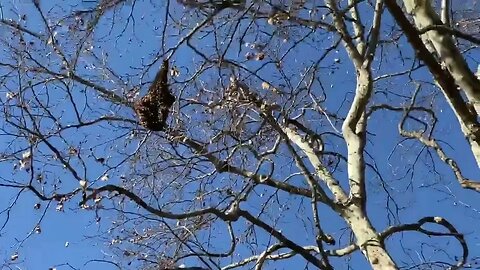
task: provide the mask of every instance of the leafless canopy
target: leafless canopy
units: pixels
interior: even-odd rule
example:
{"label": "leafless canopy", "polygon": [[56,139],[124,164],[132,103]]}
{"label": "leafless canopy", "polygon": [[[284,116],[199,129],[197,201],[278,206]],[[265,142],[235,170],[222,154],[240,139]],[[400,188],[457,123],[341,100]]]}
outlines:
{"label": "leafless canopy", "polygon": [[[2,268],[19,269],[30,262],[24,255],[35,238],[72,226],[72,234],[86,235],[89,240],[108,245],[107,251],[95,253],[82,267],[62,257],[53,268],[80,269],[97,263],[121,269],[444,269],[475,268],[478,258],[478,203],[480,155],[480,84],[476,72],[479,58],[478,13],[476,1],[380,0],[261,0],[205,0],[149,1],[145,0],[53,1],[25,0],[0,3],[0,110],[0,198],[0,229],[0,241],[7,243]],[[27,231],[22,231],[17,213],[32,201],[31,222]],[[80,217],[88,219],[96,233],[80,231],[82,224],[64,225]]]}

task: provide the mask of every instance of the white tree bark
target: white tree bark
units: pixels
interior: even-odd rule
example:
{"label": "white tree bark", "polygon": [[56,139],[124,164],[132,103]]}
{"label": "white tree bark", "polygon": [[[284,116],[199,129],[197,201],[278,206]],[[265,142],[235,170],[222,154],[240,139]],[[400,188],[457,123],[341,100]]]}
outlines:
{"label": "white tree bark", "polygon": [[366,215],[365,210],[355,204],[352,204],[343,211],[342,216],[350,226],[356,238],[357,245],[374,270],[393,270],[398,268],[381,241],[376,231],[373,227]]}
{"label": "white tree bark", "polygon": [[[432,7],[429,0],[403,0],[408,13],[413,16],[416,27],[421,31],[424,29],[431,29],[422,34],[422,39],[429,50],[433,46],[434,52],[452,76],[459,87],[465,94],[468,99],[469,103],[473,105],[474,109],[469,113],[473,113],[476,119],[480,112],[480,82],[475,75],[469,68],[464,58],[458,49],[450,33],[436,29],[435,26],[442,25],[442,20]],[[460,122],[462,130],[470,143],[472,152],[477,162],[477,164],[480,168],[480,139],[477,133],[479,132],[478,127],[473,126],[463,120],[469,117],[461,113],[453,108]]]}
{"label": "white tree bark", "polygon": [[348,116],[343,125],[343,133],[348,151],[348,173],[350,194],[347,199],[346,193],[339,184],[337,180],[331,175],[322,163],[317,153],[319,149],[314,149],[312,145],[308,144],[295,130],[287,127],[283,128],[290,141],[298,147],[306,156],[316,170],[317,177],[325,182],[338,206],[337,210],[342,217],[349,225],[356,239],[356,243],[373,269],[383,270],[398,269],[396,265],[381,241],[377,232],[368,219],[366,212],[365,169],[364,151],[366,126],[365,117],[365,110],[372,91],[372,78],[370,72],[364,69],[357,71],[357,85],[356,94],[351,106]]}
{"label": "white tree bark", "polygon": [[444,25],[440,17],[432,7],[429,0],[403,0],[408,13],[412,14],[415,24],[420,31],[428,27],[433,29],[425,32],[423,35],[427,37],[432,43],[439,58],[452,75],[458,85],[465,93],[469,100],[474,104],[477,114],[480,112],[480,82],[469,68],[464,58],[458,49],[450,33],[436,29],[435,26]]}
{"label": "white tree bark", "polygon": [[[347,202],[341,205],[338,212],[349,225],[356,239],[356,243],[374,270],[398,269],[395,263],[383,245],[375,229],[371,224],[367,216],[366,209],[365,168],[364,151],[366,139],[366,125],[365,112],[373,90],[373,80],[370,70],[372,61],[374,57],[380,28],[381,16],[383,9],[383,0],[377,0],[376,2],[370,41],[366,42],[363,36],[364,32],[360,20],[358,11],[354,1],[348,1],[351,7],[350,14],[354,19],[353,26],[353,39],[337,6],[337,2],[332,0],[326,0],[326,5],[332,10],[333,24],[342,37],[344,46],[356,70],[357,82],[354,98],[342,127],[342,132],[348,150],[347,159],[349,194]],[[296,143],[306,153],[311,151]],[[339,197],[334,201],[341,201]]]}
{"label": "white tree bark", "polygon": [[[327,172],[329,171],[325,168],[316,154],[317,151],[304,141],[301,136],[292,129],[288,128],[284,129],[291,142],[301,149],[311,163],[317,170],[317,176],[325,182],[333,195],[335,201],[339,203],[339,213],[342,217],[349,225],[356,238],[356,244],[369,262],[372,268],[376,270],[383,270],[398,269],[380,239],[375,229],[371,224],[366,214],[366,209],[362,206],[364,200],[351,200],[345,203],[346,195],[336,179]],[[363,159],[356,160],[357,154],[363,156],[363,152],[352,154],[353,159],[349,159],[349,178],[364,181],[364,170],[358,170],[353,167],[360,168],[365,166]],[[363,197],[365,194],[355,183],[354,187],[350,186],[350,193],[357,193],[357,196]],[[355,147],[354,139],[349,147]],[[343,202],[344,206],[340,206]]]}
{"label": "white tree bark", "polygon": [[380,240],[376,231],[371,224],[366,213],[366,200],[367,196],[365,186],[365,170],[364,149],[366,141],[366,126],[365,111],[373,89],[373,80],[370,72],[365,68],[357,69],[357,84],[355,96],[347,116],[343,124],[342,129],[348,152],[348,173],[350,193],[350,202],[341,214],[344,219],[350,226],[356,238],[357,244],[366,258],[370,263],[373,269],[397,269],[394,262]]}

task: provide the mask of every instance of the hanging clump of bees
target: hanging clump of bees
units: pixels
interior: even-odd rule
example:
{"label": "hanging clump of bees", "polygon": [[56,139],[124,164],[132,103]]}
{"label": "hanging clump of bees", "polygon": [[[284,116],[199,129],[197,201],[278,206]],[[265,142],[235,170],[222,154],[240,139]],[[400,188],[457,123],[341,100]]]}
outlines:
{"label": "hanging clump of bees", "polygon": [[148,91],[148,93],[134,104],[134,108],[139,120],[140,125],[151,131],[161,131],[165,129],[168,116],[170,112],[170,109],[175,101],[175,97],[170,93],[168,82],[168,75],[169,69],[168,64],[168,60],[164,60],[162,65],[153,82]]}

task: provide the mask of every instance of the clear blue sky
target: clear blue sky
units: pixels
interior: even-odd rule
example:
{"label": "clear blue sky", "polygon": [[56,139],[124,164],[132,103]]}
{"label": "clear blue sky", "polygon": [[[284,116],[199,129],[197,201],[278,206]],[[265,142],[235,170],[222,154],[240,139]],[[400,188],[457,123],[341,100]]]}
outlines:
{"label": "clear blue sky", "polygon": [[[390,184],[389,190],[402,207],[400,216],[403,223],[416,222],[420,217],[437,215],[447,218],[465,235],[470,247],[470,258],[480,256],[478,233],[479,206],[477,193],[460,189],[451,171],[434,156],[431,163],[428,154],[415,143],[399,141],[397,126],[401,114],[379,111],[373,115],[369,123],[371,138],[367,146],[368,153],[374,154],[375,160],[367,159],[370,163],[374,164]],[[65,263],[81,269],[118,269],[112,265],[96,262],[85,264],[89,260],[107,258],[111,252],[108,245],[87,237],[104,234],[105,226],[117,217],[114,212],[101,211],[101,224],[96,223],[95,212],[79,210],[77,204],[79,197],[66,204],[64,212],[57,212],[53,203],[41,222],[42,233],[30,236],[19,249],[17,241],[25,238],[43,214],[47,205],[44,201],[39,211],[32,208],[39,201],[29,193],[24,193],[15,203],[6,226],[0,233],[0,257],[8,261],[11,255],[18,249],[21,269],[29,270],[44,269]],[[138,1],[132,19],[128,20],[129,13],[128,8],[118,13],[124,18],[116,18],[120,23],[111,24],[106,20],[95,34],[94,51],[106,58],[117,74],[125,75],[138,72],[135,68],[142,68],[142,64],[149,63],[153,58],[152,54],[161,44],[161,29],[164,12],[161,7],[153,11],[147,1]],[[479,174],[467,144],[451,111],[436,89],[426,87],[421,96],[424,105],[433,102],[440,120],[435,137],[448,143],[443,145],[447,151],[460,165],[465,176],[473,178]],[[325,72],[320,78],[328,93],[327,108],[338,108],[345,99],[351,100],[352,95],[347,93],[355,88],[353,72],[342,46],[324,61],[333,65],[336,58],[343,60],[334,73]],[[119,153],[124,150],[131,151],[133,143],[126,145],[114,144],[111,149],[100,144],[109,137],[124,135],[124,131],[92,127],[85,133],[73,130],[65,135],[73,145],[81,143],[86,155],[92,154],[87,150],[92,147],[95,156],[110,156],[109,161],[113,163],[120,161]],[[410,260],[403,252],[400,241],[413,247],[422,240],[451,252],[452,257],[461,254],[458,244],[451,238],[428,239],[412,232],[393,237],[388,246],[397,262]],[[374,224],[380,231],[388,225],[385,194],[378,178],[370,172],[368,176],[369,214]],[[287,212],[282,229],[285,234],[302,243],[313,243],[309,234],[298,221],[298,216],[309,210],[309,206],[292,200],[292,208],[298,207],[298,212]],[[27,0],[22,0],[13,3],[2,3],[3,17],[18,20],[19,15],[27,14],[29,27],[42,32],[38,14]],[[398,94],[411,95],[413,86],[404,79],[379,81],[373,103],[379,103],[383,101],[398,102],[388,91],[394,91]],[[292,67],[292,73],[299,72],[310,56],[318,56],[322,51],[307,43],[285,61]],[[184,48],[173,55],[174,64],[180,67],[182,72],[193,73],[195,68],[191,64],[200,59],[191,50]],[[62,190],[68,190],[77,186],[76,180],[56,166],[47,166],[49,181],[62,181]],[[377,75],[407,69],[409,64],[402,65],[395,52],[396,48],[390,47],[391,62],[375,67]],[[322,220],[330,220],[323,223],[324,230],[339,238],[341,233],[338,228],[344,225],[330,211],[322,211]],[[24,171],[14,171],[10,162],[1,162],[0,167],[0,178],[26,181],[30,175]],[[102,100],[95,100],[91,92],[86,94],[99,107],[97,116],[114,112],[133,118],[132,112],[115,106],[107,106]],[[13,202],[18,190],[1,188],[0,193],[0,209],[4,209]],[[97,179],[105,173],[106,167],[90,160],[86,177],[90,179]],[[119,177],[127,172],[129,166],[120,166],[119,170],[109,171],[110,183],[120,183]],[[151,79],[156,71],[157,64],[148,74],[150,78],[142,78],[134,75],[132,81],[125,81],[129,87]],[[369,266],[358,252],[351,260],[357,269],[365,269]],[[96,73],[92,68],[93,60],[86,57],[80,60],[86,75]],[[180,38],[172,27],[168,33],[172,36],[167,41],[167,47],[174,45]],[[9,145],[10,137],[0,136],[0,149],[15,147],[21,145]],[[413,77],[419,80],[431,81],[430,75],[424,71],[414,72]],[[199,35],[192,42],[208,50],[211,40],[202,40]],[[258,74],[274,81],[276,77],[265,67]],[[294,259],[283,265],[284,269],[293,269],[301,260]],[[71,107],[65,106],[64,121],[74,117]],[[52,2],[42,1],[42,9],[59,8]],[[279,158],[275,165],[288,167],[291,160]],[[402,39],[401,44],[402,52],[412,56],[412,52]],[[76,87],[79,107],[83,105],[81,87]],[[339,269],[347,269],[345,264],[339,262],[344,258],[332,260]],[[62,27],[58,33],[59,40],[68,33],[68,28]],[[52,90],[52,99],[61,97],[62,91]],[[0,226],[7,217],[5,211],[0,216]],[[118,87],[118,84],[105,82],[105,87]],[[66,6],[77,1],[70,0],[61,2]],[[286,194],[280,194],[280,199],[288,201]],[[227,56],[236,57],[233,49]],[[339,171],[338,176],[345,176],[346,172]],[[0,89],[0,95],[4,96],[7,92]],[[318,47],[327,47],[329,41]],[[335,146],[340,141],[330,141]],[[340,114],[347,109],[343,105]],[[240,250],[246,255],[249,250]],[[392,20],[386,19],[385,26]],[[56,269],[70,269],[65,266]],[[63,102],[58,102],[59,110]]]}

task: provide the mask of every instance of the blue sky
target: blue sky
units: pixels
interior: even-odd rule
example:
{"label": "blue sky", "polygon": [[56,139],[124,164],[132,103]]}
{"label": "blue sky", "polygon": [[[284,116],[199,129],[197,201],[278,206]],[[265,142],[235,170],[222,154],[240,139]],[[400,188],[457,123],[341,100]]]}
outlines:
{"label": "blue sky", "polygon": [[[472,191],[462,190],[447,167],[416,143],[400,140],[396,126],[402,113],[378,111],[371,118],[369,124],[370,139],[366,149],[375,159],[367,158],[368,162],[375,165],[389,184],[387,188],[401,208],[400,221],[404,223],[416,222],[420,217],[437,215],[447,218],[469,241],[471,258],[478,257],[478,195]],[[0,256],[6,260],[18,249],[20,269],[44,269],[66,263],[81,269],[118,269],[110,264],[99,262],[85,263],[91,260],[108,258],[113,253],[108,244],[100,242],[93,236],[109,238],[104,232],[117,216],[115,211],[98,211],[102,221],[97,224],[95,212],[78,209],[79,196],[66,204],[63,212],[55,211],[56,204],[52,203],[45,212],[46,202],[38,211],[32,208],[39,201],[29,193],[23,193],[12,209],[7,225],[0,233]],[[131,18],[128,6],[117,13],[120,17],[105,16],[95,33],[92,51],[105,60],[124,81],[102,81],[102,85],[119,93],[135,85],[148,82],[155,74],[158,64],[154,66],[142,77],[146,64],[151,63],[161,43],[161,28],[163,24],[164,5],[158,5],[154,10],[147,1],[138,1]],[[116,130],[107,125],[101,125],[78,131],[74,129],[64,133],[67,142],[55,141],[66,151],[69,145],[81,145],[86,164],[74,159],[73,164],[86,173],[82,176],[100,185],[102,176],[108,173],[109,183],[119,184],[132,167],[121,162],[123,154],[134,152],[138,138],[127,139],[130,133],[128,124],[119,123]],[[459,130],[458,124],[439,91],[426,82],[419,97],[422,105],[432,104],[440,121],[437,126],[436,138],[443,141],[445,149],[460,165],[465,176],[474,178],[479,173],[466,142]],[[352,67],[340,45],[324,60],[319,78],[327,96],[324,106],[340,114],[346,113],[355,85]],[[313,243],[313,229],[304,227],[301,221],[310,211],[307,202],[292,198],[286,194],[260,188],[253,199],[244,206],[255,213],[268,196],[278,195],[277,199],[297,211],[287,211],[272,202],[271,214],[281,216],[282,232],[301,243]],[[455,256],[459,254],[458,244],[449,238],[428,239],[413,232],[395,236],[387,244],[397,262],[420,262],[421,256],[445,259],[443,254],[417,254],[422,240],[443,248]],[[284,60],[294,81],[312,59],[322,54],[322,50],[332,45],[335,40],[326,40],[319,34],[306,39],[304,45],[295,48]],[[73,84],[75,104],[84,108],[86,118],[118,114],[134,120],[133,111],[102,101],[91,91],[86,91],[81,85]],[[395,211],[393,204],[389,199],[389,209],[385,208],[386,196],[379,178],[370,170],[368,176],[368,213],[379,231],[389,225],[389,210]],[[404,78],[378,81],[372,104],[391,102],[396,105],[403,105],[406,100],[395,95],[411,96],[414,86]],[[374,67],[374,76],[406,70],[413,60],[412,51],[402,38],[398,47],[385,46],[388,57],[380,66],[379,59]],[[23,0],[9,4],[2,4],[3,17],[18,20],[23,14],[27,15],[29,28],[41,32],[42,28],[38,14],[27,0]],[[195,72],[196,65],[203,59],[185,45],[172,56],[173,64],[178,67],[183,80]],[[78,182],[53,162],[40,168],[50,183],[61,183],[60,192],[77,188]],[[75,119],[74,108],[65,100],[65,88],[40,88],[41,93],[49,93],[65,124]],[[342,236],[343,221],[326,209],[320,206],[324,229],[343,243],[349,240],[348,234]],[[79,59],[78,74],[100,81],[102,71],[100,61],[87,55]],[[251,69],[259,69],[258,75],[281,86],[281,75],[272,68],[255,62],[243,62]],[[12,169],[13,162],[2,162],[0,166],[1,178],[24,181],[30,177],[29,172]],[[289,157],[279,156],[274,160],[276,167],[275,176],[280,177],[295,170]],[[205,33],[200,32],[192,38],[192,44],[207,52],[213,52],[213,37],[201,38]],[[186,33],[169,24],[165,48],[172,48]],[[11,137],[1,134],[0,148],[24,152],[25,141],[11,143]],[[0,210],[13,203],[17,190],[1,188]],[[244,57],[247,47],[234,41],[226,56],[232,59]],[[209,86],[220,84],[213,69],[200,77],[197,83]],[[59,68],[57,60],[48,54],[49,49],[39,46],[37,55],[50,66]],[[58,40],[69,40],[61,45],[75,44],[77,36],[70,38],[67,26],[58,27]],[[20,248],[16,243],[27,236],[44,213],[40,234],[32,234]],[[355,269],[365,269],[369,266],[358,252],[351,259]],[[288,50],[291,40],[283,43],[279,38],[271,53],[282,54]],[[61,17],[59,6],[52,2],[42,1],[42,10],[53,10],[53,16]],[[431,77],[424,68],[411,74],[415,80],[430,82]],[[193,117],[191,134],[196,136],[202,125],[202,116]],[[345,146],[336,138],[326,142],[332,150],[345,151]],[[276,269],[290,269],[303,261],[294,259],[283,264],[276,264]],[[323,120],[311,124],[320,130],[329,130],[328,124]],[[343,259],[332,259],[338,269],[348,269]],[[105,157],[109,166],[120,164],[115,170],[94,160],[99,157]],[[339,168],[335,175],[345,182],[346,168]],[[265,243],[270,242],[269,235],[259,233],[258,238]],[[216,235],[217,248],[222,249],[223,235]],[[244,42],[254,42],[255,33],[248,33]],[[184,11],[172,3],[174,14],[178,15]],[[239,233],[245,229],[242,222],[234,226]],[[182,22],[193,25],[195,18],[187,17]],[[68,6],[76,1],[64,1],[61,6],[68,10]],[[238,252],[245,255],[251,251],[241,246]],[[411,247],[411,252],[404,252],[400,243]],[[182,90],[180,82],[173,91],[178,95]],[[229,178],[225,176],[218,186],[227,185]],[[399,47],[405,56],[403,65],[398,53]],[[214,226],[217,230],[225,232],[225,226]],[[392,25],[391,19],[386,16],[385,25]],[[7,217],[5,212],[0,215],[0,223]],[[129,204],[126,209],[135,211],[135,206]],[[37,151],[49,152],[43,145]],[[86,103],[96,104],[94,108],[87,108]],[[14,81],[6,85],[15,90]],[[195,190],[198,186],[192,186],[186,193]],[[478,64],[470,58],[472,68]],[[191,94],[187,88],[184,98]],[[56,269],[70,269],[64,265]],[[4,96],[7,91],[1,90],[0,95]],[[193,259],[186,263],[199,263]],[[260,80],[249,77],[254,83]],[[299,177],[292,180],[302,183]],[[240,56],[236,53],[242,45]],[[470,56],[476,56],[475,52],[469,52]],[[141,94],[148,88],[143,86]],[[302,35],[292,31],[292,35]],[[120,138],[109,141],[116,136]]]}

